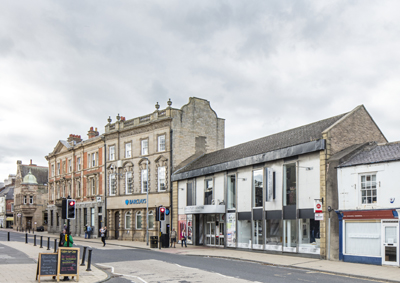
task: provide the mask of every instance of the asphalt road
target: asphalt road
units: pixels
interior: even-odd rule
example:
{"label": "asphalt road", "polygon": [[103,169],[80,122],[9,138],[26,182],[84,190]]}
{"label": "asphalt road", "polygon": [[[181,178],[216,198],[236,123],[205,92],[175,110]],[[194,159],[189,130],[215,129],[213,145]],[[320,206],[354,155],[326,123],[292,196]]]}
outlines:
{"label": "asphalt road", "polygon": [[[371,282],[381,282],[377,281],[366,280],[293,268],[287,268],[240,261],[206,257],[192,256],[182,255],[151,250],[136,249],[109,245],[103,248],[99,239],[99,243],[91,243],[92,255],[92,261],[96,266],[105,270],[112,274],[112,278],[106,282],[115,283],[120,283],[133,282],[137,283],[154,282],[177,282],[181,283],[192,282],[216,282],[220,283],[229,282],[271,282],[275,283],[298,282],[320,283]],[[25,241],[25,235],[17,233],[11,233],[12,241]],[[0,236],[2,240],[7,238],[6,232],[0,230]],[[43,246],[47,249],[47,237],[43,237]],[[29,236],[29,243],[33,245],[33,238],[31,233]],[[50,249],[53,249],[54,240],[50,240]],[[37,240],[37,245],[39,245],[39,236]],[[78,247],[82,248],[77,240]]]}

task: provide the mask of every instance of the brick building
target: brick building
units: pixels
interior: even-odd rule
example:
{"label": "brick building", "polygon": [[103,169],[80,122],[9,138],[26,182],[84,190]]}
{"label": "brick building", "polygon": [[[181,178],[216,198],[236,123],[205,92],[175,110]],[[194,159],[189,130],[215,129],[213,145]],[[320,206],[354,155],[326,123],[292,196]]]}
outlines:
{"label": "brick building", "polygon": [[[172,172],[188,163],[192,160],[204,154],[224,148],[224,119],[219,118],[207,100],[191,97],[189,103],[177,109],[171,107],[172,103],[169,99],[167,108],[160,110],[160,106],[156,103],[156,110],[150,114],[128,120],[118,115],[114,124],[109,117],[109,123],[105,126],[106,160],[106,176],[108,225],[109,237],[124,240],[132,240],[145,241],[147,227],[150,236],[157,235],[158,226],[155,220],[156,208],[161,205],[171,210],[171,203],[178,201],[172,198],[170,177]],[[171,228],[168,216],[160,230],[167,235]],[[149,227],[146,226],[147,207],[148,206]],[[147,188],[148,190],[148,204],[147,201]]]}
{"label": "brick building", "polygon": [[14,191],[14,223],[13,230],[19,230],[36,229],[36,227],[43,226],[46,230],[47,226],[47,210],[46,212],[48,191],[47,187],[48,179],[48,168],[32,164],[32,159],[29,165],[24,165],[21,161],[17,160],[17,169],[15,186]]}
{"label": "brick building", "polygon": [[[52,152],[46,156],[48,162],[49,174],[49,189],[48,198],[49,232],[54,233],[59,233],[66,222],[62,218],[61,209],[62,203],[62,199],[69,196],[76,200],[76,219],[70,221],[70,228],[72,235],[84,235],[84,226],[88,225],[92,226],[94,231],[99,231],[100,227],[104,225],[103,220],[105,210],[104,189],[104,140],[97,130],[91,127],[88,133],[88,139],[84,140],[78,135],[69,135],[68,139],[59,141]],[[95,232],[92,236],[97,237],[99,233]]]}
{"label": "brick building", "polygon": [[9,174],[8,178],[4,180],[4,182],[0,188],[0,227],[3,228],[12,228],[14,223],[14,217],[13,213],[14,209],[14,196],[15,178],[16,178],[15,174]]}

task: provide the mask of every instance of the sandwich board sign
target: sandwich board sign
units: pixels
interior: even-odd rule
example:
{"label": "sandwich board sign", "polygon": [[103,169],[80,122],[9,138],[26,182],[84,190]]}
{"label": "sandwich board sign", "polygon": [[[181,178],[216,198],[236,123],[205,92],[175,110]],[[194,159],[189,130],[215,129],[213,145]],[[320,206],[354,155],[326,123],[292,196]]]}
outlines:
{"label": "sandwich board sign", "polygon": [[36,278],[40,283],[40,278],[42,277],[49,276],[53,276],[53,277],[57,276],[58,272],[58,253],[39,253],[39,255],[37,265],[37,271]]}

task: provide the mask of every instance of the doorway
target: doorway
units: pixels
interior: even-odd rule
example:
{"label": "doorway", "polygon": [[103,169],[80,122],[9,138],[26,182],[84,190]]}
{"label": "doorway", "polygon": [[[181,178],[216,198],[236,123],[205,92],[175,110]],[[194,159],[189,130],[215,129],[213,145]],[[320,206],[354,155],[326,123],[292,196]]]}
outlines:
{"label": "doorway", "polygon": [[32,217],[26,217],[26,229],[32,229]]}
{"label": "doorway", "polygon": [[208,214],[206,218],[206,245],[211,246],[215,246],[215,215],[211,214]]}
{"label": "doorway", "polygon": [[399,230],[398,221],[389,220],[385,221],[385,219],[382,223],[382,242],[383,246],[382,255],[382,265],[394,265],[399,266],[399,255],[398,248]]}
{"label": "doorway", "polygon": [[116,212],[115,215],[115,239],[118,239],[119,237],[119,225],[120,221],[119,219],[120,217],[119,212]]}

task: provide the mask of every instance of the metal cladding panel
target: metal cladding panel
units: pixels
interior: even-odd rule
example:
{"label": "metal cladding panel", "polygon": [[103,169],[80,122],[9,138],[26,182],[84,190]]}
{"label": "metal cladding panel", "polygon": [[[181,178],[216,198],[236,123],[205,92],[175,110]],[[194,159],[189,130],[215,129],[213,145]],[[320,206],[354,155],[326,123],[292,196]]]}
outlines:
{"label": "metal cladding panel", "polygon": [[299,218],[302,219],[314,219],[315,215],[314,214],[314,210],[312,209],[299,209]]}
{"label": "metal cladding panel", "polygon": [[283,219],[296,219],[296,205],[288,205],[283,207]]}
{"label": "metal cladding panel", "polygon": [[197,177],[218,172],[230,170],[238,168],[271,161],[285,158],[289,157],[313,152],[323,150],[325,149],[325,140],[321,139],[322,140],[313,141],[306,143],[293,146],[286,148],[276,150],[253,156],[243,158],[219,164],[209,166],[201,168],[186,172],[179,173],[179,171],[171,176],[171,180],[175,181]]}
{"label": "metal cladding panel", "polygon": [[274,211],[265,211],[266,216],[264,217],[267,219],[282,219],[282,210],[276,210]]}
{"label": "metal cladding panel", "polygon": [[261,208],[255,208],[257,209],[253,209],[253,220],[262,220],[262,215],[263,209]]}
{"label": "metal cladding panel", "polygon": [[238,212],[238,220],[251,220],[251,212]]}

